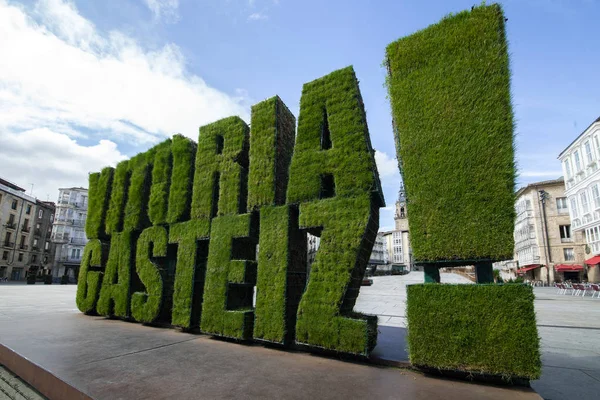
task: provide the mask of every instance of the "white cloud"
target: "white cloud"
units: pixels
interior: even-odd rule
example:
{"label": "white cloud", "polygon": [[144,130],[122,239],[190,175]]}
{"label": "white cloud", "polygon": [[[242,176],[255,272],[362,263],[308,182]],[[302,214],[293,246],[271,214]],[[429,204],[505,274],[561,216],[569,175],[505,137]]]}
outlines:
{"label": "white cloud", "polygon": [[55,201],[58,194],[57,188],[77,186],[87,187],[88,172],[95,172],[108,165],[113,165],[126,158],[117,148],[116,144],[108,140],[100,140],[97,144],[89,146],[82,146],[64,134],[54,132],[47,128],[40,128],[17,133],[2,133],[2,146],[0,146],[0,176],[4,177],[29,191],[29,184],[34,183],[33,194],[42,200],[46,200],[48,195],[51,201]]}
{"label": "white cloud", "polygon": [[248,20],[258,21],[259,20],[267,20],[268,18],[269,17],[265,14],[261,12],[256,12],[249,15]]}
{"label": "white cloud", "polygon": [[154,16],[155,20],[159,20],[163,19],[166,23],[167,22],[173,23],[178,21],[179,19],[178,9],[179,5],[179,0],[143,0]]}
{"label": "white cloud", "polygon": [[[207,85],[202,78],[189,72],[183,55],[175,44],[167,44],[161,48],[149,50],[132,38],[119,31],[100,32],[91,21],[81,16],[73,3],[66,0],[39,0],[34,7],[27,8],[0,0],[0,114],[0,144],[10,137],[13,141],[20,135],[26,136],[30,132],[51,132],[63,141],[68,137],[102,143],[101,139],[110,139],[114,142],[148,145],[177,132],[197,139],[198,127],[227,116],[239,115],[248,121],[248,100],[242,92],[229,95]],[[10,166],[15,170],[28,169],[40,162],[23,148],[21,158],[11,158],[16,164]],[[77,154],[86,154],[87,149],[99,150],[95,146],[89,147],[73,141],[72,151]],[[1,171],[3,177],[17,183],[23,183],[5,165]],[[96,170],[102,165],[91,162],[90,166],[80,165],[84,172]],[[65,159],[58,168],[69,172],[69,160]],[[37,188],[41,176],[35,180]],[[60,183],[69,187],[75,184]]]}
{"label": "white cloud", "polygon": [[380,177],[383,180],[391,180],[395,181],[399,180],[399,172],[397,160],[391,157],[386,153],[375,149],[375,159]]}

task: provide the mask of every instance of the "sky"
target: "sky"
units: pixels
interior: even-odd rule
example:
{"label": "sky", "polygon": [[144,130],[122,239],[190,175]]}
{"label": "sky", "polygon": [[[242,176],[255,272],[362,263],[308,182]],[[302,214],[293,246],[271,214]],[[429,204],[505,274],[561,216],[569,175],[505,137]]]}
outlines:
{"label": "sky", "polygon": [[[250,122],[250,105],[278,94],[296,116],[303,84],[349,65],[354,66],[363,96],[369,128],[387,204],[381,213],[380,230],[393,229],[393,210],[400,183],[395,152],[389,103],[384,85],[385,71],[382,65],[387,44],[436,22],[447,14],[471,8],[480,1],[446,0],[415,1],[301,0],[0,0],[0,176],[17,184],[42,200],[56,201],[59,187],[87,186],[87,172],[95,172],[145,150],[177,132],[197,140],[198,127],[235,114]],[[600,114],[600,35],[597,22],[600,11],[600,0],[501,0],[506,16],[512,75],[511,91],[516,123],[516,158],[519,176],[517,186],[562,176],[558,155]]]}

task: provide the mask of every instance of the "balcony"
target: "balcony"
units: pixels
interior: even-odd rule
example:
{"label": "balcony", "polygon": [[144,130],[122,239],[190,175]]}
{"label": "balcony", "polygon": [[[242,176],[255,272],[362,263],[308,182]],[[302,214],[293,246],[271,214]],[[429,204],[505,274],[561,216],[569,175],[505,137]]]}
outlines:
{"label": "balcony", "polygon": [[79,245],[85,245],[87,242],[88,241],[82,238],[71,238],[69,242],[72,244]]}
{"label": "balcony", "polygon": [[40,236],[42,235],[41,230],[36,228],[34,231],[34,235],[36,236]]}
{"label": "balcony", "polygon": [[15,243],[14,242],[4,241],[3,244],[4,247],[10,248],[14,248]]}
{"label": "balcony", "polygon": [[52,239],[57,242],[67,242],[69,239],[69,233],[56,233],[52,235]]}
{"label": "balcony", "polygon": [[59,257],[58,261],[62,262],[79,263],[81,262],[81,256],[77,257],[69,256],[62,256],[60,257]]}
{"label": "balcony", "polygon": [[29,233],[31,230],[32,229],[28,226],[22,226],[22,227],[21,231],[27,233]]}
{"label": "balcony", "polygon": [[28,250],[28,245],[22,244],[20,244],[19,247],[20,250]]}
{"label": "balcony", "polygon": [[14,222],[10,222],[10,221],[6,223],[5,226],[8,229],[14,229],[12,230],[16,229],[16,224]]}
{"label": "balcony", "polygon": [[39,245],[33,245],[32,247],[32,251],[39,251]]}

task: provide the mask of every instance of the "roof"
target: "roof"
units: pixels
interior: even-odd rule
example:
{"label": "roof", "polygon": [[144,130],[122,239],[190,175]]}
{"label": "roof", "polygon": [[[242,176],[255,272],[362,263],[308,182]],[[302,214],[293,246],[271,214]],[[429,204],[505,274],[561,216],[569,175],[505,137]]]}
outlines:
{"label": "roof", "polygon": [[600,122],[600,117],[599,117],[591,123],[588,127],[571,142],[558,156],[557,158],[560,158],[562,154],[574,144],[580,137],[584,135],[587,130],[593,125],[598,122]]}
{"label": "roof", "polygon": [[27,191],[26,190],[9,181],[4,179],[0,177],[0,184],[2,184],[12,189],[17,190],[23,192]]}
{"label": "roof", "polygon": [[522,193],[528,189],[532,188],[536,188],[541,186],[545,186],[560,185],[560,184],[564,185],[564,177],[560,176],[558,179],[542,181],[529,184],[517,190],[516,195],[517,196],[521,195]]}

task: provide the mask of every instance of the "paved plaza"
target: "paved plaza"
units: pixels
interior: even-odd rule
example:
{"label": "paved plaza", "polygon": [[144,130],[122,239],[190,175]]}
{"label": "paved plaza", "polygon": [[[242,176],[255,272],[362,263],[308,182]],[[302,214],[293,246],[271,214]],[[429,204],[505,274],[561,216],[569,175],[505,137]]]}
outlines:
{"label": "paved plaza", "polygon": [[[96,398],[113,398],[118,391],[130,385],[140,397],[150,395],[160,398],[176,395],[185,398],[192,390],[207,390],[207,395],[231,397],[278,397],[285,388],[292,390],[289,398],[331,398],[365,396],[373,398],[516,398],[532,394],[516,390],[441,379],[433,379],[408,371],[370,366],[361,363],[345,362],[304,353],[283,351],[256,345],[241,345],[211,338],[203,335],[192,335],[169,329],[152,328],[137,324],[82,315],[75,307],[75,285],[43,285],[0,284],[0,343],[15,350]],[[600,299],[558,295],[554,288],[535,288],[537,319],[542,346],[543,372],[541,379],[532,383],[532,387],[545,399],[593,399],[600,393]],[[407,361],[408,355],[404,347],[406,284],[422,282],[423,274],[414,272],[404,276],[373,277],[373,286],[362,288],[356,307],[357,311],[379,315],[380,335],[375,356],[398,361]],[[195,371],[190,377],[195,383],[185,382],[173,373],[182,366]],[[467,278],[453,274],[441,274],[442,282],[465,283]],[[157,364],[157,357],[174,358]]]}
{"label": "paved plaza", "polygon": [[[537,287],[533,289],[536,296],[535,304],[538,328],[541,339],[542,362],[543,366],[541,379],[531,383],[532,387],[545,399],[557,400],[564,399],[595,399],[600,397],[600,299],[557,294],[557,289]],[[407,275],[376,277],[372,286],[362,288],[355,309],[362,312],[379,315],[379,323],[383,336],[385,347],[389,347],[388,342],[399,342],[397,337],[386,339],[386,332],[395,335],[404,334],[406,326],[405,313],[406,289],[407,284],[423,282],[423,273],[413,272]],[[467,279],[459,275],[441,273],[442,283],[463,283]],[[394,357],[408,357],[407,352],[393,348],[394,353],[386,352]]]}

